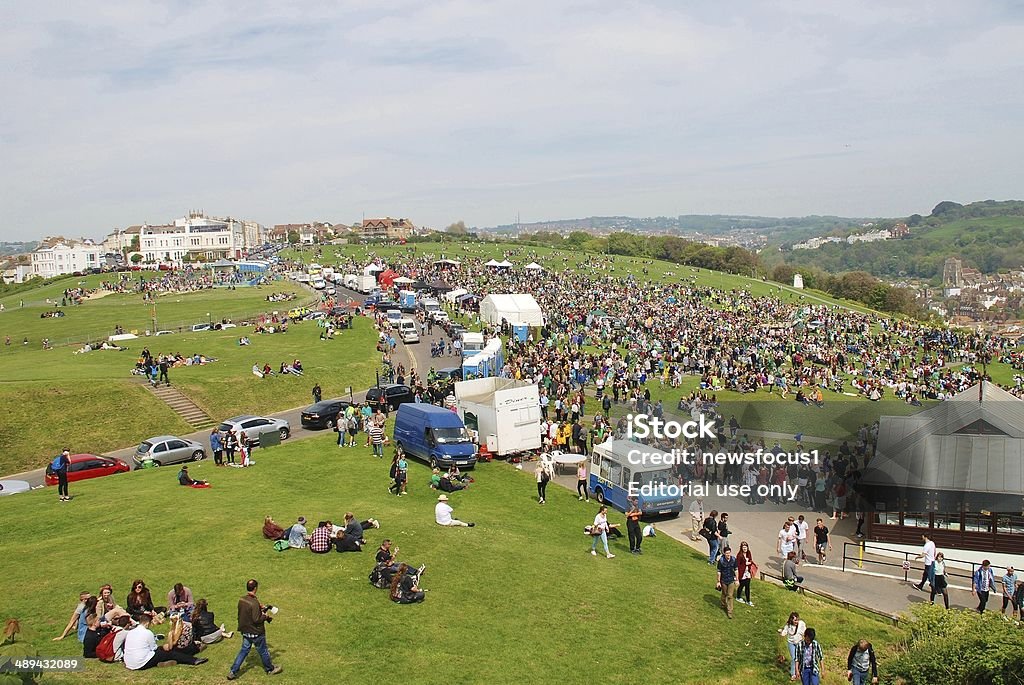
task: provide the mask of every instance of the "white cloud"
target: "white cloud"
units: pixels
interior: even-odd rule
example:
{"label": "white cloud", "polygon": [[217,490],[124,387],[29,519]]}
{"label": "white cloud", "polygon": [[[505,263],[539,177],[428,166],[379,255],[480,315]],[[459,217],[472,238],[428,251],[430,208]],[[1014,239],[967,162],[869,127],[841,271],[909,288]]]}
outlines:
{"label": "white cloud", "polygon": [[[408,216],[423,224],[443,225],[459,217],[476,226],[507,222],[518,210],[534,219],[607,213],[645,215],[700,212],[904,214],[928,209],[940,199],[1020,196],[1021,161],[1007,151],[1022,146],[1016,120],[1024,95],[1015,85],[1024,57],[1024,15],[1011,4],[826,2],[735,3],[685,8],[674,2],[600,2],[575,5],[527,1],[358,2],[338,3],[103,3],[99,6],[35,3],[0,9],[1,82],[6,104],[0,111],[2,236],[28,238],[55,231],[98,235],[115,225],[167,220],[194,206],[271,223],[312,219],[350,220],[363,212]],[[971,168],[970,178],[955,179],[955,168]]]}

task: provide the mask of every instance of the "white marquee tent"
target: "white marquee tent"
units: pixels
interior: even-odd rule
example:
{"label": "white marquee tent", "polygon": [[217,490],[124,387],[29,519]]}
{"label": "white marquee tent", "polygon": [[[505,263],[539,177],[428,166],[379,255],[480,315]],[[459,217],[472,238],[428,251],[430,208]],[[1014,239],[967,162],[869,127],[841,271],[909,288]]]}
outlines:
{"label": "white marquee tent", "polygon": [[525,266],[523,269],[533,271],[539,271],[537,270],[543,271],[544,269],[542,266],[535,262],[531,262],[531,263]]}
{"label": "white marquee tent", "polygon": [[480,304],[480,314],[482,319],[488,323],[498,325],[504,319],[511,324],[525,324],[531,326],[544,326],[544,318],[543,313],[539,305],[532,295],[526,294],[492,294],[484,298]]}

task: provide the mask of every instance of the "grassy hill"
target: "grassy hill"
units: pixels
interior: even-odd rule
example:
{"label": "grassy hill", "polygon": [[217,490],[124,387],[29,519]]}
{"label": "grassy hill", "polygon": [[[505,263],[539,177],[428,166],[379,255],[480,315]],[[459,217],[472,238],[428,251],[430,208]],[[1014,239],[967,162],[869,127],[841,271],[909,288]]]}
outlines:
{"label": "grassy hill", "polygon": [[785,253],[784,260],[791,265],[815,267],[831,273],[856,270],[865,270],[877,276],[895,277],[904,275],[926,279],[941,279],[944,260],[950,257],[960,257],[966,266],[990,273],[1019,268],[1024,264],[1024,202],[1015,201],[1001,202],[986,201],[962,206],[938,206],[931,216],[906,219],[912,230],[907,238],[873,243],[829,244],[814,250],[798,250]]}
{"label": "grassy hill", "polygon": [[[319,381],[326,397],[341,395],[348,385],[357,393],[372,385],[377,359],[371,353],[377,336],[368,320],[358,319],[354,330],[340,332],[334,341],[319,341],[320,329],[313,321],[293,324],[287,334],[253,335],[249,328],[184,333],[126,341],[127,351],[96,351],[76,355],[77,344],[42,350],[38,339],[97,339],[91,334],[80,336],[79,331],[111,332],[116,324],[128,330],[146,330],[152,308],[135,295],[111,295],[66,309],[65,318],[39,319],[47,297],[59,299],[67,284],[53,284],[4,301],[7,310],[0,314],[0,335],[10,335],[14,344],[0,348],[0,410],[6,419],[0,425],[0,474],[40,467],[66,444],[75,452],[100,452],[124,447],[153,435],[190,431],[187,425],[142,385],[140,378],[129,374],[144,346],[154,353],[202,354],[220,360],[209,365],[171,369],[171,381],[216,420],[245,412],[269,412],[292,408],[310,401],[310,388]],[[280,283],[266,288],[234,290],[218,289],[157,298],[159,320],[193,322],[265,312],[286,311],[294,303],[266,303],[265,296],[272,292],[299,290],[295,284]],[[268,363],[273,367],[300,358],[307,372],[303,378],[276,377],[260,380],[251,374],[251,365]],[[252,346],[239,347],[236,342],[243,332],[252,339]],[[28,346],[18,344],[24,335],[31,339]],[[27,306],[17,307],[22,297]]]}
{"label": "grassy hill", "polygon": [[[195,465],[195,476],[213,481],[211,490],[178,487],[172,468],[141,471],[72,485],[73,502],[60,504],[49,490],[0,499],[0,526],[10,532],[0,562],[5,594],[0,618],[18,617],[30,647],[49,657],[81,654],[74,637],[53,643],[77,602],[77,592],[111,582],[121,603],[133,578],[144,578],[158,602],[177,581],[208,600],[218,619],[233,629],[236,602],[248,577],[260,579],[260,598],[282,608],[268,632],[273,658],[286,669],[274,683],[392,682],[425,683],[679,682],[730,685],[787,681],[777,658],[786,650],[776,631],[794,609],[817,631],[826,652],[827,684],[838,685],[848,646],[861,637],[871,639],[883,660],[902,633],[881,622],[756,581],[751,592],[756,608],[738,605],[732,622],[720,611],[712,572],[699,555],[663,535],[645,542],[643,557],[628,555],[625,542],[612,543],[617,558],[592,557],[581,527],[591,522],[596,509],[558,486],[549,490],[549,505],[536,506],[532,476],[502,463],[480,465],[470,490],[451,495],[457,516],[478,523],[474,529],[442,529],[432,522],[435,494],[426,487],[427,467],[411,464],[409,497],[386,495],[387,467],[363,448],[340,449],[326,436],[257,452],[253,469],[217,469],[205,461]],[[259,532],[265,514],[286,525],[298,516],[339,521],[346,510],[380,519],[383,528],[366,533],[374,548],[386,535],[401,548],[400,558],[429,565],[422,585],[430,591],[423,605],[398,606],[367,582],[373,553],[314,555],[299,549],[277,554]],[[85,673],[47,676],[46,682],[221,683],[239,646],[238,636],[204,651],[210,664],[131,674],[119,665],[90,663]],[[242,677],[255,682],[263,678],[253,654]],[[756,560],[765,564],[769,550],[753,549]]]}

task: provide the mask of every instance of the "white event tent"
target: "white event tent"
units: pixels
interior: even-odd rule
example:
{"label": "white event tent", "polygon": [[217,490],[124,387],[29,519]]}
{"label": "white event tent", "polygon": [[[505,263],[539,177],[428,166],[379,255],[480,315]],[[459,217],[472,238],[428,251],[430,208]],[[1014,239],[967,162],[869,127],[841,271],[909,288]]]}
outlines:
{"label": "white event tent", "polygon": [[539,305],[532,295],[526,294],[493,294],[485,297],[480,304],[480,316],[486,322],[497,325],[504,319],[511,324],[525,324],[531,326],[544,326],[544,320],[543,313]]}

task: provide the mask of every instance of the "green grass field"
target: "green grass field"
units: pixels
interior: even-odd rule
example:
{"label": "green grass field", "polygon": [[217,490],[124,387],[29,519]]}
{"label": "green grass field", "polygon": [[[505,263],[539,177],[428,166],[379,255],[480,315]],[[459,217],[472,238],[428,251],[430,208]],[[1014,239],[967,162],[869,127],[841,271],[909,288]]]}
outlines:
{"label": "green grass field", "polygon": [[[152,353],[203,354],[220,360],[208,365],[171,369],[170,381],[217,421],[237,414],[282,411],[311,402],[310,388],[319,382],[326,397],[343,395],[349,385],[356,394],[371,386],[379,362],[374,350],[376,334],[369,319],[357,318],[355,329],[338,332],[332,341],[319,340],[321,330],[315,322],[294,323],[286,334],[254,335],[249,327],[145,338],[125,342],[128,351],[96,351],[75,355],[72,347],[16,350],[0,357],[0,408],[6,419],[0,426],[0,474],[45,466],[51,456],[67,445],[75,452],[101,452],[124,447],[158,434],[188,432],[192,429],[130,374],[141,349],[147,345]],[[300,358],[306,371],[304,377],[276,376],[261,380],[250,373],[253,363],[269,363],[276,371],[281,362]],[[251,346],[239,347],[236,340],[244,333],[252,340]]]}
{"label": "green grass field", "polygon": [[[173,468],[142,471],[72,485],[73,502],[60,504],[50,489],[0,499],[0,526],[10,532],[0,562],[4,585],[3,618],[19,618],[27,645],[46,657],[81,654],[74,637],[53,643],[77,602],[77,592],[111,582],[121,603],[133,578],[144,578],[159,603],[176,581],[208,600],[218,619],[234,627],[236,602],[248,577],[259,578],[261,599],[282,608],[268,632],[273,658],[286,669],[275,683],[377,682],[432,683],[668,682],[734,684],[788,682],[788,675],[776,661],[785,648],[776,631],[794,609],[817,631],[827,654],[825,684],[838,685],[848,646],[862,636],[872,640],[882,659],[902,633],[884,623],[756,581],[752,593],[756,608],[739,605],[731,622],[719,608],[713,573],[699,555],[664,535],[645,542],[643,557],[628,555],[625,540],[611,543],[618,558],[592,557],[582,527],[591,522],[596,509],[558,486],[549,489],[549,505],[536,506],[533,475],[500,463],[480,465],[470,490],[451,495],[457,516],[478,523],[474,529],[442,529],[432,522],[435,494],[424,485],[429,473],[425,465],[411,464],[409,497],[386,495],[387,467],[362,448],[340,449],[328,435],[255,453],[253,469],[217,469],[205,461],[194,466],[194,476],[212,480],[211,490],[178,487]],[[396,541],[402,559],[429,565],[422,585],[429,590],[425,604],[399,607],[367,582],[373,553],[316,555],[297,550],[277,554],[260,533],[263,516],[270,514],[285,526],[302,514],[312,522],[327,518],[338,522],[346,510],[380,519],[383,527],[366,534],[374,548],[385,535]],[[237,637],[206,649],[209,664],[132,674],[119,665],[90,663],[84,674],[46,676],[46,682],[222,682],[240,644]],[[263,675],[253,654],[241,681],[262,682]],[[767,550],[754,550],[755,559],[765,563]]]}

